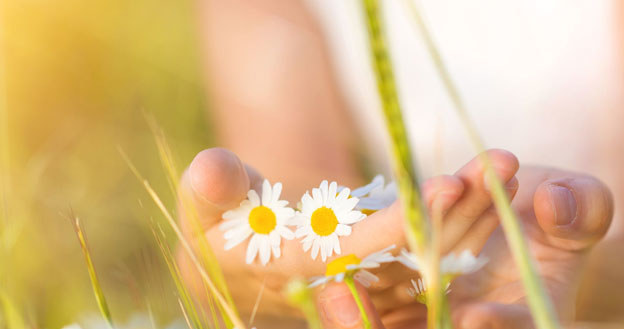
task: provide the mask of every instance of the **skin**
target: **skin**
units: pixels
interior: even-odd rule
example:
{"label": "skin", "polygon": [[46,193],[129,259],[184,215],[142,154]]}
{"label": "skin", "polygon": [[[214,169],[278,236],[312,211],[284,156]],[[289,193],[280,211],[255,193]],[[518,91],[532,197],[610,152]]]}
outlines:
{"label": "skin", "polygon": [[[225,252],[223,233],[217,226],[222,222],[221,215],[223,211],[237,207],[251,187],[258,191],[262,178],[256,171],[245,165],[232,153],[224,149],[216,148],[203,151],[196,157],[183,177],[181,197],[192,200],[199,213],[206,239],[211,245],[222,267],[238,306],[244,311],[250,312],[262,285],[265,284],[260,311],[264,314],[276,315],[293,312],[284,302],[281,292],[286,282],[293,277],[302,277],[306,278],[323,274],[326,266],[320,259],[313,261],[308,253],[304,252],[298,240],[282,241],[282,256],[263,266],[256,262],[250,265],[245,264],[246,243],[242,243],[231,250]],[[478,159],[473,159],[454,175],[436,177],[426,181],[422,187],[425,200],[430,209],[438,209],[443,213],[442,250],[448,252],[459,248],[479,251],[486,242],[487,238],[497,225],[497,221],[491,210],[491,199],[484,186],[482,169]],[[355,254],[361,258],[393,244],[397,245],[397,250],[406,246],[400,205],[396,202],[392,206],[374,213],[365,220],[353,225],[353,234],[340,239],[342,255]],[[376,271],[381,280],[371,287],[371,294],[375,299],[379,309],[386,310],[397,306],[397,297],[404,293],[396,288],[407,284],[415,275],[399,264],[389,264]],[[517,159],[507,151],[493,150],[488,152],[496,165],[498,174],[507,184],[511,197],[519,186],[514,176],[518,168]],[[199,285],[197,274],[189,263],[185,263],[184,272],[188,280]],[[182,222],[188,237],[193,240],[192,231],[183,215]],[[403,298],[403,305],[412,302]],[[374,235],[379,238],[372,240],[367,238]],[[332,256],[329,261],[340,256]],[[204,290],[197,286],[196,291]],[[184,253],[179,256],[184,260]]]}
{"label": "skin", "polygon": [[[206,77],[211,87],[212,115],[219,144],[235,152],[213,149],[200,152],[184,174],[180,196],[189,199],[198,210],[207,236],[221,262],[238,305],[245,313],[251,309],[262,284],[266,285],[255,322],[259,328],[294,328],[299,323],[286,321],[286,314],[293,314],[278,293],[287,275],[316,275],[323,272],[323,265],[304,257],[298,241],[284,243],[282,258],[266,267],[244,265],[244,245],[224,253],[222,234],[216,228],[223,211],[236,207],[249,188],[257,188],[262,176],[239,159],[251,164],[272,182],[284,182],[283,198],[295,202],[304,191],[318,185],[322,179],[336,180],[349,187],[364,184],[358,145],[359,137],[336,82],[322,31],[301,1],[267,0],[256,1],[236,0],[226,1],[206,0],[198,2]],[[591,249],[608,228],[613,208],[608,189],[595,178],[555,169],[523,166],[513,180],[518,167],[517,159],[502,150],[502,163],[498,166],[508,183],[510,195],[520,186],[514,205],[523,219],[533,251],[563,319],[568,320],[576,314],[589,314],[592,319],[605,319],[606,306],[620,305],[623,294],[613,293],[613,284],[621,281],[624,271],[616,266],[623,239],[611,230],[610,237]],[[484,271],[455,280],[451,297],[455,321],[459,328],[511,328],[515,325],[531,325],[516,274],[508,256],[497,220],[483,184],[479,166],[472,161],[454,175],[428,180],[423,187],[429,209],[443,212],[444,252],[468,249],[477,252],[481,250],[491,258]],[[380,316],[375,318],[379,328],[382,320],[389,328],[416,327],[422,324],[423,308],[406,299],[407,279],[415,276],[400,265],[393,264],[379,269],[380,283],[369,289],[366,304],[371,312],[375,308]],[[352,236],[341,239],[343,250],[362,256],[392,244],[404,244],[399,207],[394,205],[357,224]],[[554,224],[555,210],[547,188],[554,181],[567,183],[579,204],[573,224],[560,229]],[[319,306],[339,296],[341,301],[324,308],[338,310],[353,309],[345,286],[331,284],[319,294]],[[589,261],[598,279],[582,285],[583,303],[575,310],[573,306],[583,267]],[[199,292],[203,292],[192,267],[180,253],[184,276]],[[359,328],[358,322],[345,327],[332,322],[330,313],[321,311],[327,328]],[[357,237],[368,237],[373,232],[382,237],[378,243],[357,244]],[[599,161],[621,169],[622,161],[610,158]],[[181,208],[180,220],[193,241]],[[271,316],[277,314],[280,320],[271,322]],[[617,179],[609,180],[618,189]],[[611,317],[622,312],[608,311]]]}
{"label": "skin", "polygon": [[[539,270],[563,323],[570,324],[574,318],[575,308],[574,302],[577,294],[582,270],[587,264],[589,251],[608,229],[613,212],[613,202],[610,192],[604,184],[590,176],[542,167],[528,167],[520,171],[518,178],[522,183],[513,204],[523,223],[532,253],[539,265]],[[491,260],[481,271],[458,278],[452,283],[449,297],[455,328],[534,328],[526,303],[525,295],[520,278],[505,242],[501,229],[497,228],[484,246],[482,253]],[[344,284],[334,284],[327,286],[318,296],[318,308],[330,310],[337,309],[342,310],[340,317],[330,312],[321,313],[326,328],[361,328],[359,313],[354,301],[348,294],[348,290]],[[375,319],[375,328],[425,328],[425,310],[423,306],[415,303],[394,309],[390,312],[374,309],[374,297],[362,290],[368,309]],[[571,192],[573,199],[560,203],[560,196],[570,196],[566,193],[555,194],[562,187]],[[560,208],[570,202],[576,211]]]}

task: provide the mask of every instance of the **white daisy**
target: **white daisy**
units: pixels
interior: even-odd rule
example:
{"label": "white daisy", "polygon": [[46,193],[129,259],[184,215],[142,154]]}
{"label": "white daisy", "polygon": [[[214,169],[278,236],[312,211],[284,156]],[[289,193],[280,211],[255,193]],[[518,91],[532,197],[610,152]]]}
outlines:
{"label": "white daisy", "polygon": [[[451,253],[442,258],[440,262],[440,273],[444,276],[454,277],[459,275],[471,273],[477,271],[487,263],[487,258],[483,256],[475,257],[469,250],[465,250],[458,256],[453,253]],[[403,249],[400,255],[395,259],[412,270],[421,271],[422,267],[418,258],[415,254]]]}
{"label": "white daisy", "polygon": [[389,251],[396,247],[393,245],[374,253],[362,259],[353,254],[346,255],[335,259],[327,264],[326,272],[324,276],[320,276],[312,278],[312,282],[309,287],[314,287],[331,281],[342,282],[346,276],[352,276],[367,288],[374,282],[379,281],[379,278],[366,269],[377,268],[383,263],[393,262],[395,259]]}
{"label": "white daisy", "polygon": [[384,186],[385,181],[383,175],[376,175],[369,184],[355,189],[351,192],[351,196],[359,198],[360,200],[356,206],[356,209],[368,215],[372,214],[378,210],[388,207],[397,199],[397,188],[395,182],[391,182]]}
{"label": "white daisy", "polygon": [[294,238],[293,232],[286,227],[294,215],[294,209],[287,207],[288,202],[284,200],[279,200],[282,188],[281,183],[277,183],[272,187],[266,178],[262,185],[262,194],[261,199],[253,189],[248,192],[248,199],[242,201],[239,207],[225,212],[222,217],[225,221],[220,225],[220,229],[225,231],[224,237],[227,241],[225,245],[225,250],[229,250],[242,242],[252,235],[247,250],[246,261],[250,265],[259,253],[261,264],[266,265],[269,261],[272,253],[275,258],[279,258],[281,254],[280,245],[282,237],[289,240]]}
{"label": "white daisy", "polygon": [[350,225],[360,221],[367,216],[359,211],[353,210],[359,199],[357,198],[349,198],[350,189],[345,188],[337,194],[337,183],[333,182],[329,185],[327,181],[323,181],[318,188],[312,188],[312,196],[307,192],[303,196],[301,200],[301,211],[297,213],[296,219],[294,221],[298,227],[295,233],[296,238],[305,237],[302,241],[304,251],[312,250],[311,255],[314,260],[320,252],[323,262],[334,253],[339,254],[341,253],[340,245],[338,237],[350,235],[352,230]]}

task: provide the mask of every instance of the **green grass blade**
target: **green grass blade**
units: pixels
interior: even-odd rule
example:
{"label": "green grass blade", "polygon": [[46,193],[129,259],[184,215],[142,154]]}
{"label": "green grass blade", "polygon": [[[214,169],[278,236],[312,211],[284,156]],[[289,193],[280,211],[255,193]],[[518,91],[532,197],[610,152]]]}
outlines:
{"label": "green grass blade", "polygon": [[85,235],[80,222],[79,218],[72,213],[70,213],[69,217],[78,239],[84,255],[94,294],[101,314],[108,323],[111,328],[113,328],[113,320],[106,300],[94,267],[88,247]]}
{"label": "green grass blade", "polygon": [[475,149],[481,154],[481,160],[485,168],[485,173],[499,216],[513,256],[520,270],[527,295],[527,300],[535,322],[538,328],[549,329],[560,328],[552,303],[536,270],[535,265],[523,235],[523,230],[506,194],[503,183],[497,176],[493,168],[491,161],[485,152],[485,146],[470,116],[445,64],[417,7],[413,2],[409,0],[410,8],[418,27],[424,38],[425,44],[443,83]]}
{"label": "green grass blade", "polygon": [[139,172],[124,152],[120,150],[121,155],[127,163],[131,171],[132,171],[161,212],[176,235],[181,246],[199,273],[203,281],[217,301],[219,305],[223,310],[225,314],[224,318],[230,320],[236,328],[245,329],[246,327],[235,309],[229,303],[220,291],[219,287],[215,283],[215,282],[204,268],[191,245],[182,232],[176,221],[164,204],[158,195],[151,186],[149,182],[142,177]]}
{"label": "green grass blade", "polygon": [[379,13],[379,5],[377,0],[362,0],[366,16],[366,21],[368,30],[369,44],[376,76],[378,91],[380,95],[387,126],[391,139],[391,145],[393,157],[393,172],[398,184],[400,196],[404,211],[407,228],[406,232],[410,249],[419,254],[423,254],[425,248],[428,244],[429,230],[419,191],[418,177],[413,161],[406,127],[403,120],[392,68],[387,48]]}

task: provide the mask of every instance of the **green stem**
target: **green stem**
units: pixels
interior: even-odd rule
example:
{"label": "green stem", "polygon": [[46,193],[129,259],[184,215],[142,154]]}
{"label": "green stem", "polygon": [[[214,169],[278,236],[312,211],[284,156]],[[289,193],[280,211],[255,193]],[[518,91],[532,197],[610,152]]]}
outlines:
{"label": "green stem", "polygon": [[484,142],[479,135],[459,93],[456,88],[426,25],[417,7],[413,2],[408,0],[413,15],[423,37],[427,48],[443,83],[474,147],[480,152],[482,162],[485,168],[485,174],[506,236],[513,256],[520,270],[527,295],[528,303],[536,324],[538,328],[552,329],[560,328],[552,303],[536,270],[526,242],[523,236],[523,230],[521,224],[512,208],[503,184],[494,171],[491,161],[485,152]]}
{"label": "green stem", "polygon": [[348,287],[357,305],[360,312],[364,328],[369,329],[371,328],[371,324],[368,318],[367,312],[364,307],[356,287],[354,280],[352,276],[347,275],[344,280]]}
{"label": "green stem", "polygon": [[403,120],[391,62],[388,53],[380,19],[378,0],[362,0],[366,16],[370,49],[373,59],[373,64],[376,74],[378,90],[380,94],[387,126],[392,141],[391,145],[393,157],[393,172],[397,181],[403,208],[407,239],[411,250],[419,255],[423,255],[425,248],[428,244],[429,229],[418,188],[419,188],[418,178],[412,158],[407,131]]}

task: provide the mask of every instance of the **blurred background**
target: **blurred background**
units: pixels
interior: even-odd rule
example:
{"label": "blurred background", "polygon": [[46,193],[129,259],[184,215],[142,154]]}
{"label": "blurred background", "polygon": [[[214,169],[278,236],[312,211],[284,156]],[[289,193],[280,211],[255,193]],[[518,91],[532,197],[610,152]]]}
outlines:
{"label": "blurred background", "polygon": [[[206,102],[199,69],[196,20],[193,16],[193,1],[74,1],[11,0],[0,2],[1,63],[0,116],[3,153],[2,164],[3,212],[0,227],[0,291],[7,293],[29,324],[36,328],[59,328],[92,313],[98,315],[83,256],[72,228],[66,218],[70,207],[83,222],[96,266],[113,314],[121,323],[134,312],[148,312],[141,291],[159,295],[153,312],[165,323],[179,316],[177,302],[172,297],[158,251],[154,246],[152,233],[146,228],[152,204],[118,153],[118,147],[124,150],[158,191],[169,191],[151,133],[146,122],[144,112],[153,115],[164,130],[181,164],[186,165],[197,152],[214,142],[205,112]],[[174,196],[164,193],[160,196],[171,206]]]}
{"label": "blurred background", "polygon": [[[10,305],[23,315],[28,327],[55,329],[98,313],[83,256],[67,216],[71,208],[83,222],[95,264],[112,313],[119,323],[151,311],[163,325],[180,317],[170,279],[148,225],[150,216],[160,216],[118,152],[122,148],[171,209],[175,205],[145,116],[153,116],[166,135],[181,170],[200,150],[217,144],[227,146],[258,167],[270,179],[298,180],[298,186],[284,192],[295,196],[303,186],[313,186],[326,172],[357,168],[365,172],[387,172],[384,130],[357,0],[306,0],[304,11],[293,1],[210,1],[116,0],[100,1],[56,0],[8,0],[0,2],[0,202],[0,310]],[[480,1],[422,0],[434,34],[483,135],[490,146],[511,149],[521,160],[589,172],[603,179],[620,196],[624,194],[623,158],[621,148],[624,97],[622,3],[616,0]],[[401,1],[384,1],[390,45],[397,67],[397,80],[423,173],[450,172],[473,156],[421,41]],[[443,136],[445,168],[433,168],[436,134]],[[354,152],[359,156],[357,166],[339,165]],[[206,92],[207,78],[216,81],[214,94]],[[258,124],[257,117],[268,118],[272,130]],[[619,305],[611,302],[604,310],[615,315]],[[330,153],[326,146],[335,141],[345,142]],[[357,182],[363,178],[357,173],[345,181]],[[327,157],[314,157],[313,151],[327,152]],[[295,135],[299,138],[283,138],[282,130]],[[600,263],[610,266],[619,260],[608,259]],[[612,289],[607,284],[591,291]],[[201,53],[215,55],[206,61]],[[348,130],[356,126],[363,135]]]}

